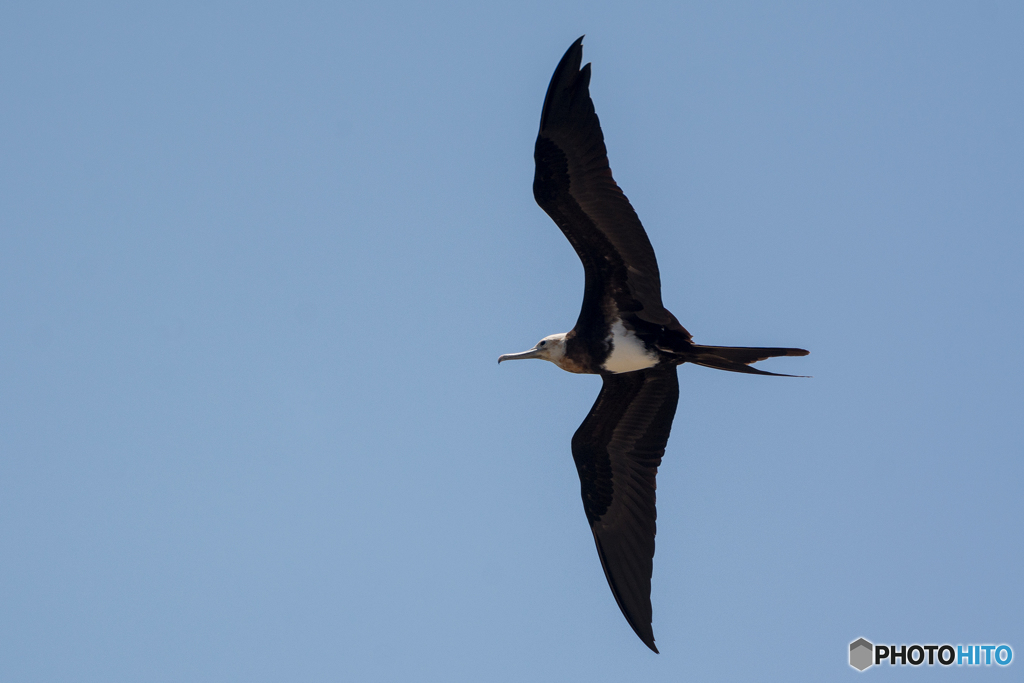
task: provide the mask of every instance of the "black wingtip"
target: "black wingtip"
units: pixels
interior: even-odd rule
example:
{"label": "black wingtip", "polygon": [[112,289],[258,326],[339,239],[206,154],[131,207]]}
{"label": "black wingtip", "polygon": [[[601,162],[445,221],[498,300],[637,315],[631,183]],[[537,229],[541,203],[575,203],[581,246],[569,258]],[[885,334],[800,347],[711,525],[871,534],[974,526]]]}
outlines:
{"label": "black wingtip", "polygon": [[601,539],[592,525],[591,529],[593,533],[598,553],[607,581],[617,604],[630,627],[641,641],[656,654],[660,654],[656,646],[651,621],[650,586],[648,573],[643,603],[637,604],[636,600],[630,601],[620,588],[618,577],[614,571],[610,569],[608,559]]}
{"label": "black wingtip", "polygon": [[585,36],[580,36],[577,40],[572,43],[563,55],[555,71],[556,76],[560,72],[569,74],[573,74],[578,71],[582,62],[582,42]]}
{"label": "black wingtip", "polygon": [[580,36],[566,51],[556,67],[549,84],[541,114],[540,128],[542,132],[549,124],[549,120],[553,115],[555,120],[563,119],[569,116],[573,102],[577,99],[575,93],[581,88],[586,95],[585,99],[589,102],[589,95],[587,90],[590,76],[589,65],[581,69],[582,59],[582,43],[584,36]]}

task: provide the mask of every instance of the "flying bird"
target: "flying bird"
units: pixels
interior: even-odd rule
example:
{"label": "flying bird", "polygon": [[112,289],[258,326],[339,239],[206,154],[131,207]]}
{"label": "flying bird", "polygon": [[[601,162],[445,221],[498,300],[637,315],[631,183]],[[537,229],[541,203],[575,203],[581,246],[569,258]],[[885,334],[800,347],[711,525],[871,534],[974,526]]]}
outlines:
{"label": "flying bird", "polygon": [[535,150],[534,198],[567,237],[583,264],[585,273],[584,302],[573,330],[548,336],[527,351],[499,356],[498,361],[535,358],[546,360],[569,372],[602,375],[603,385],[594,405],[572,438],[571,448],[580,479],[583,504],[607,581],[622,613],[639,638],[656,653],[650,595],[656,528],[655,477],[666,447],[679,397],[677,367],[685,362],[733,372],[783,376],[750,367],[752,363],[772,357],[808,355],[804,349],[703,346],[693,343],[691,335],[662,304],[659,270],[652,245],[633,208],[612,177],[603,136],[589,91],[591,64],[582,67],[582,36],[572,44],[555,69],[545,98]]}

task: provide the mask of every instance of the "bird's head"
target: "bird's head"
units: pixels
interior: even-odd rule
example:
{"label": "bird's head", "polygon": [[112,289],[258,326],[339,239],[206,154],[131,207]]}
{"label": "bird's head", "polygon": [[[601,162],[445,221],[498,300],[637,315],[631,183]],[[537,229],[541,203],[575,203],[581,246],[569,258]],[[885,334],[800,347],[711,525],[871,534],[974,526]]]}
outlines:
{"label": "bird's head", "polygon": [[566,333],[558,333],[546,337],[541,340],[532,348],[523,352],[501,355],[498,360],[499,363],[506,360],[511,360],[537,358],[552,362],[561,367],[561,362],[565,356]]}

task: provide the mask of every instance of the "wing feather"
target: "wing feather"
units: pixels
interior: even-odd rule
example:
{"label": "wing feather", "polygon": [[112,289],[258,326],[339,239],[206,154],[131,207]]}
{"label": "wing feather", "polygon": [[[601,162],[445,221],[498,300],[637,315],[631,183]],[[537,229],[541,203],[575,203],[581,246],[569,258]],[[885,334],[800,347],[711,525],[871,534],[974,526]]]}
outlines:
{"label": "wing feather", "polygon": [[635,211],[612,177],[602,131],[589,91],[590,64],[582,68],[582,36],[566,52],[554,73],[545,100],[535,151],[536,170],[534,184],[535,198],[568,238],[584,265],[586,282],[583,306],[577,328],[602,321],[608,314],[606,303],[610,296],[618,313],[632,313],[649,322],[684,331],[676,319],[662,304],[660,276],[654,250]]}
{"label": "wing feather", "polygon": [[656,476],[670,432],[680,392],[675,366],[657,366],[643,371],[604,376],[602,389],[591,411],[573,437],[572,450],[580,478],[583,503],[608,583],[625,618],[642,641],[655,652],[650,595],[656,528]]}

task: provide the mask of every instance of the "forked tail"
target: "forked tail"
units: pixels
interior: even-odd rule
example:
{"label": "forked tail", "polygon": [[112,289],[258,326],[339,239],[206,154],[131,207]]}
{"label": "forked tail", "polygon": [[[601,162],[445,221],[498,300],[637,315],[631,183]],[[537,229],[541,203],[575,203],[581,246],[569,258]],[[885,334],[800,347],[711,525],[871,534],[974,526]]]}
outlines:
{"label": "forked tail", "polygon": [[750,367],[750,364],[773,357],[786,356],[806,356],[809,352],[803,349],[793,348],[720,347],[716,346],[706,346],[693,344],[687,355],[686,361],[707,367],[735,372],[764,375],[794,377],[804,377],[769,372]]}

